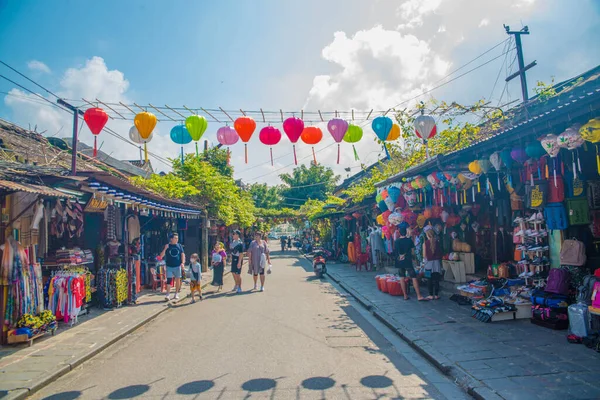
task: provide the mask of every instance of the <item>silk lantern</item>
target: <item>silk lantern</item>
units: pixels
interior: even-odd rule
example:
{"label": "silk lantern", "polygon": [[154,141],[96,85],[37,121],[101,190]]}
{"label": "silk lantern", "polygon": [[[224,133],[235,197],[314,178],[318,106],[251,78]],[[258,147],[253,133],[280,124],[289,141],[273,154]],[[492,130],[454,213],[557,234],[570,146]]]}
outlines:
{"label": "silk lantern", "polygon": [[[132,125],[129,131],[129,139],[136,144],[142,145],[145,142],[149,142],[151,141],[153,137],[153,132],[147,139],[147,140],[142,139],[135,125]],[[142,149],[140,145],[140,161],[143,161]]]}
{"label": "silk lantern", "polygon": [[183,166],[184,160],[184,154],[183,145],[190,143],[192,141],[192,137],[187,129],[184,125],[177,125],[172,128],[170,132],[170,137],[173,142],[181,145],[181,161]]}
{"label": "silk lantern", "polygon": [[338,118],[334,118],[329,121],[327,125],[327,129],[337,144],[338,146],[337,164],[341,163],[340,162],[340,143],[343,139],[348,129],[349,125],[347,121]]}
{"label": "silk lantern", "polygon": [[93,157],[97,157],[97,137],[100,133],[106,124],[109,117],[107,113],[101,108],[96,107],[87,109],[84,114],[84,120],[94,137]]}
{"label": "silk lantern", "polygon": [[247,116],[243,116],[236,119],[234,123],[234,129],[238,134],[240,138],[244,143],[245,149],[245,162],[247,165],[248,161],[247,144],[251,138],[256,128],[256,122],[252,118]]}
{"label": "silk lantern", "polygon": [[195,115],[187,117],[185,121],[185,125],[193,141],[195,141],[196,153],[197,157],[199,155],[198,146],[198,142],[201,138],[205,132],[208,126],[207,120],[203,116]]}
{"label": "silk lantern", "polygon": [[291,117],[286,119],[283,123],[283,129],[286,134],[290,140],[293,144],[293,150],[295,165],[297,165],[297,157],[295,147],[295,145],[299,140],[304,129],[304,123],[302,119],[294,117]]}
{"label": "silk lantern", "polygon": [[590,120],[579,129],[579,133],[583,139],[590,142],[594,144],[596,149],[596,156],[598,173],[600,174],[600,155],[598,147],[598,143],[600,142],[600,118],[595,118]]}
{"label": "silk lantern", "polygon": [[147,143],[157,123],[157,119],[155,115],[146,111],[136,114],[134,119],[134,123],[138,131],[140,136],[144,141],[144,148],[145,158],[146,164],[148,161]]}
{"label": "silk lantern", "polygon": [[581,173],[581,169],[578,151],[576,150],[585,142],[579,133],[579,128],[582,126],[577,124],[573,126],[568,128],[562,133],[557,137],[557,142],[560,148],[565,148],[571,151],[572,165],[573,172],[575,180],[577,177],[577,170]]}
{"label": "silk lantern", "polygon": [[560,148],[557,141],[557,136],[553,134],[548,134],[539,139],[544,149],[553,160],[553,174],[555,187],[557,187],[556,166],[556,156],[560,153]]}
{"label": "silk lantern", "polygon": [[389,188],[388,189],[388,195],[392,200],[395,203],[397,203],[401,193],[400,189],[394,186],[393,186]]}
{"label": "silk lantern", "polygon": [[500,173],[502,165],[502,163],[501,156],[499,151],[496,151],[490,155],[489,161],[496,171],[497,175],[497,179],[498,189],[499,191],[501,187],[500,182]]}
{"label": "silk lantern", "polygon": [[376,134],[380,141],[382,141],[385,152],[389,160],[390,157],[385,142],[391,130],[393,125],[393,121],[389,117],[385,116],[379,116],[372,121],[372,129]]}
{"label": "silk lantern", "polygon": [[[239,137],[235,129],[229,126],[225,126],[217,129],[217,139],[220,144],[227,146],[233,145],[239,141]],[[230,162],[230,151],[228,147],[228,166]]]}
{"label": "silk lantern", "polygon": [[392,141],[396,140],[400,137],[401,131],[401,130],[398,124],[393,124],[391,129],[386,140],[387,141]]}
{"label": "silk lantern", "polygon": [[316,154],[314,149],[314,145],[320,142],[323,136],[321,129],[315,126],[311,126],[309,127],[305,127],[301,135],[302,141],[307,144],[312,146],[312,150],[314,162],[317,165]]}
{"label": "silk lantern", "polygon": [[422,114],[415,119],[414,124],[415,132],[416,136],[420,138],[425,146],[426,150],[426,156],[429,157],[428,144],[427,145],[428,140],[433,138],[436,134],[437,130],[434,118],[428,115],[424,115]]}
{"label": "silk lantern", "polygon": [[346,134],[344,136],[343,140],[348,143],[352,143],[353,153],[354,151],[355,160],[359,160],[358,154],[355,148],[354,144],[360,141],[363,135],[363,131],[361,127],[353,124],[349,124]]}
{"label": "silk lantern", "polygon": [[[278,128],[270,126],[262,128],[259,134],[259,140],[264,144],[269,146],[273,146],[277,144],[281,139],[282,135]],[[274,165],[272,147],[270,147],[271,164]]]}

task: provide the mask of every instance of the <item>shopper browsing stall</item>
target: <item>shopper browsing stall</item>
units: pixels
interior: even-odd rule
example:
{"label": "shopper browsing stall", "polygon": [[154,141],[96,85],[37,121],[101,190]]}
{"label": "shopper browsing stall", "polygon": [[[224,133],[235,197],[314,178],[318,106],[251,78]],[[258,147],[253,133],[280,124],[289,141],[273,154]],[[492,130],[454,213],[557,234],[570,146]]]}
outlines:
{"label": "shopper browsing stall", "polygon": [[433,299],[438,300],[440,288],[441,272],[442,268],[441,264],[442,254],[440,243],[435,234],[434,230],[430,227],[426,229],[426,238],[427,238],[423,244],[423,253],[425,264],[425,270],[427,274],[432,274],[428,281],[429,300]]}
{"label": "shopper browsing stall", "polygon": [[400,283],[405,300],[409,299],[405,281],[404,278],[407,274],[411,278],[419,301],[427,300],[421,295],[419,284],[413,263],[413,259],[415,256],[415,247],[412,240],[408,235],[406,226],[400,226],[399,231],[400,237],[395,241],[394,245],[395,265],[399,269]]}
{"label": "shopper browsing stall", "polygon": [[160,255],[161,257],[165,259],[167,280],[165,301],[169,301],[170,290],[173,282],[175,285],[175,294],[173,299],[179,299],[179,293],[181,289],[181,275],[182,268],[185,263],[185,254],[182,245],[178,243],[179,238],[177,233],[170,233],[169,238],[170,242],[164,248]]}

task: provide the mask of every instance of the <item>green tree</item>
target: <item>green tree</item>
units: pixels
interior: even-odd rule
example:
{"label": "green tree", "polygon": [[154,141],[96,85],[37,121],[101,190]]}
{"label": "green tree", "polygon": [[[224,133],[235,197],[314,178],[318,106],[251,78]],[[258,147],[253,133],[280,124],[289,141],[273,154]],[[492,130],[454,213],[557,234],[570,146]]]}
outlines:
{"label": "green tree", "polygon": [[229,155],[228,150],[217,146],[210,148],[205,152],[201,153],[200,157],[216,168],[221,175],[228,177],[233,178],[234,171],[233,166],[230,165],[229,160]]}
{"label": "green tree", "polygon": [[281,186],[281,196],[285,204],[291,207],[297,208],[304,204],[309,199],[324,201],[327,199],[327,195],[333,191],[339,179],[334,173],[332,169],[324,166],[311,164],[310,168],[303,165],[294,169],[291,174],[287,173],[279,176],[285,185]]}
{"label": "green tree", "polygon": [[265,183],[256,183],[249,186],[249,192],[253,199],[255,206],[259,208],[270,209],[275,209],[281,207],[281,191],[279,187],[275,186],[269,186]]}

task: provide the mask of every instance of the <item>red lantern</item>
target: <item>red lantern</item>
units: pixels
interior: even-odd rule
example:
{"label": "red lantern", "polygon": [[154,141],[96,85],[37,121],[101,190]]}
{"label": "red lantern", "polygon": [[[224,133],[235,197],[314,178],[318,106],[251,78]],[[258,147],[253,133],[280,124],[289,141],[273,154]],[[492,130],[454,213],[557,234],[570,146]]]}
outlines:
{"label": "red lantern", "polygon": [[316,155],[314,149],[314,145],[318,143],[322,140],[323,134],[320,128],[313,126],[309,127],[305,127],[301,135],[301,138],[304,143],[311,145],[313,145],[312,149],[314,162],[315,164],[317,163],[316,159]]}
{"label": "red lantern", "polygon": [[84,114],[84,120],[90,130],[94,136],[94,140],[93,157],[97,157],[97,137],[103,129],[107,122],[109,117],[107,113],[103,109],[95,107],[97,108],[91,108],[86,110]]}
{"label": "red lantern", "polygon": [[[260,131],[259,136],[259,140],[264,144],[270,146],[276,145],[281,139],[282,135],[280,131],[276,128],[271,126],[267,126]],[[272,147],[270,147],[271,163],[273,166],[273,158]]]}
{"label": "red lantern", "polygon": [[283,129],[290,140],[293,144],[293,150],[295,163],[297,166],[297,159],[295,149],[295,144],[299,140],[302,133],[304,129],[304,121],[296,117],[292,117],[285,120],[283,124]]}
{"label": "red lantern", "polygon": [[248,163],[247,144],[250,139],[256,128],[256,122],[250,117],[244,116],[236,119],[234,123],[234,128],[245,145],[245,160],[246,164]]}

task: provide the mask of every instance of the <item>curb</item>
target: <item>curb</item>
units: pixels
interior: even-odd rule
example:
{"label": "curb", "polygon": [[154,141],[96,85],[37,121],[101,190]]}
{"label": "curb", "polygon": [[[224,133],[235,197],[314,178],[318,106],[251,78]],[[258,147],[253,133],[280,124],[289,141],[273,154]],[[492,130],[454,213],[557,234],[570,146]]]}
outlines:
{"label": "curb", "polygon": [[415,340],[409,338],[401,328],[397,328],[389,321],[390,317],[372,304],[355,290],[347,286],[338,278],[327,271],[326,273],[329,278],[343,288],[375,317],[390,329],[418,353],[426,359],[445,375],[452,378],[456,384],[468,394],[478,400],[502,400],[503,398],[499,396],[490,388],[459,368],[452,366],[450,362],[441,354],[419,343],[419,339]]}
{"label": "curb", "polygon": [[[130,334],[153,320],[163,313],[173,308],[173,305],[177,305],[190,296],[189,292],[188,294],[177,301],[168,303],[161,309],[120,334],[71,362],[64,366],[60,367],[48,376],[44,377],[37,382],[32,384],[31,388],[22,388],[9,391],[6,395],[2,397],[2,400],[22,400],[27,398],[53,382],[57,379],[71,371]],[[210,283],[202,284],[202,289],[210,285]],[[224,277],[230,274],[230,271],[224,273]]]}

